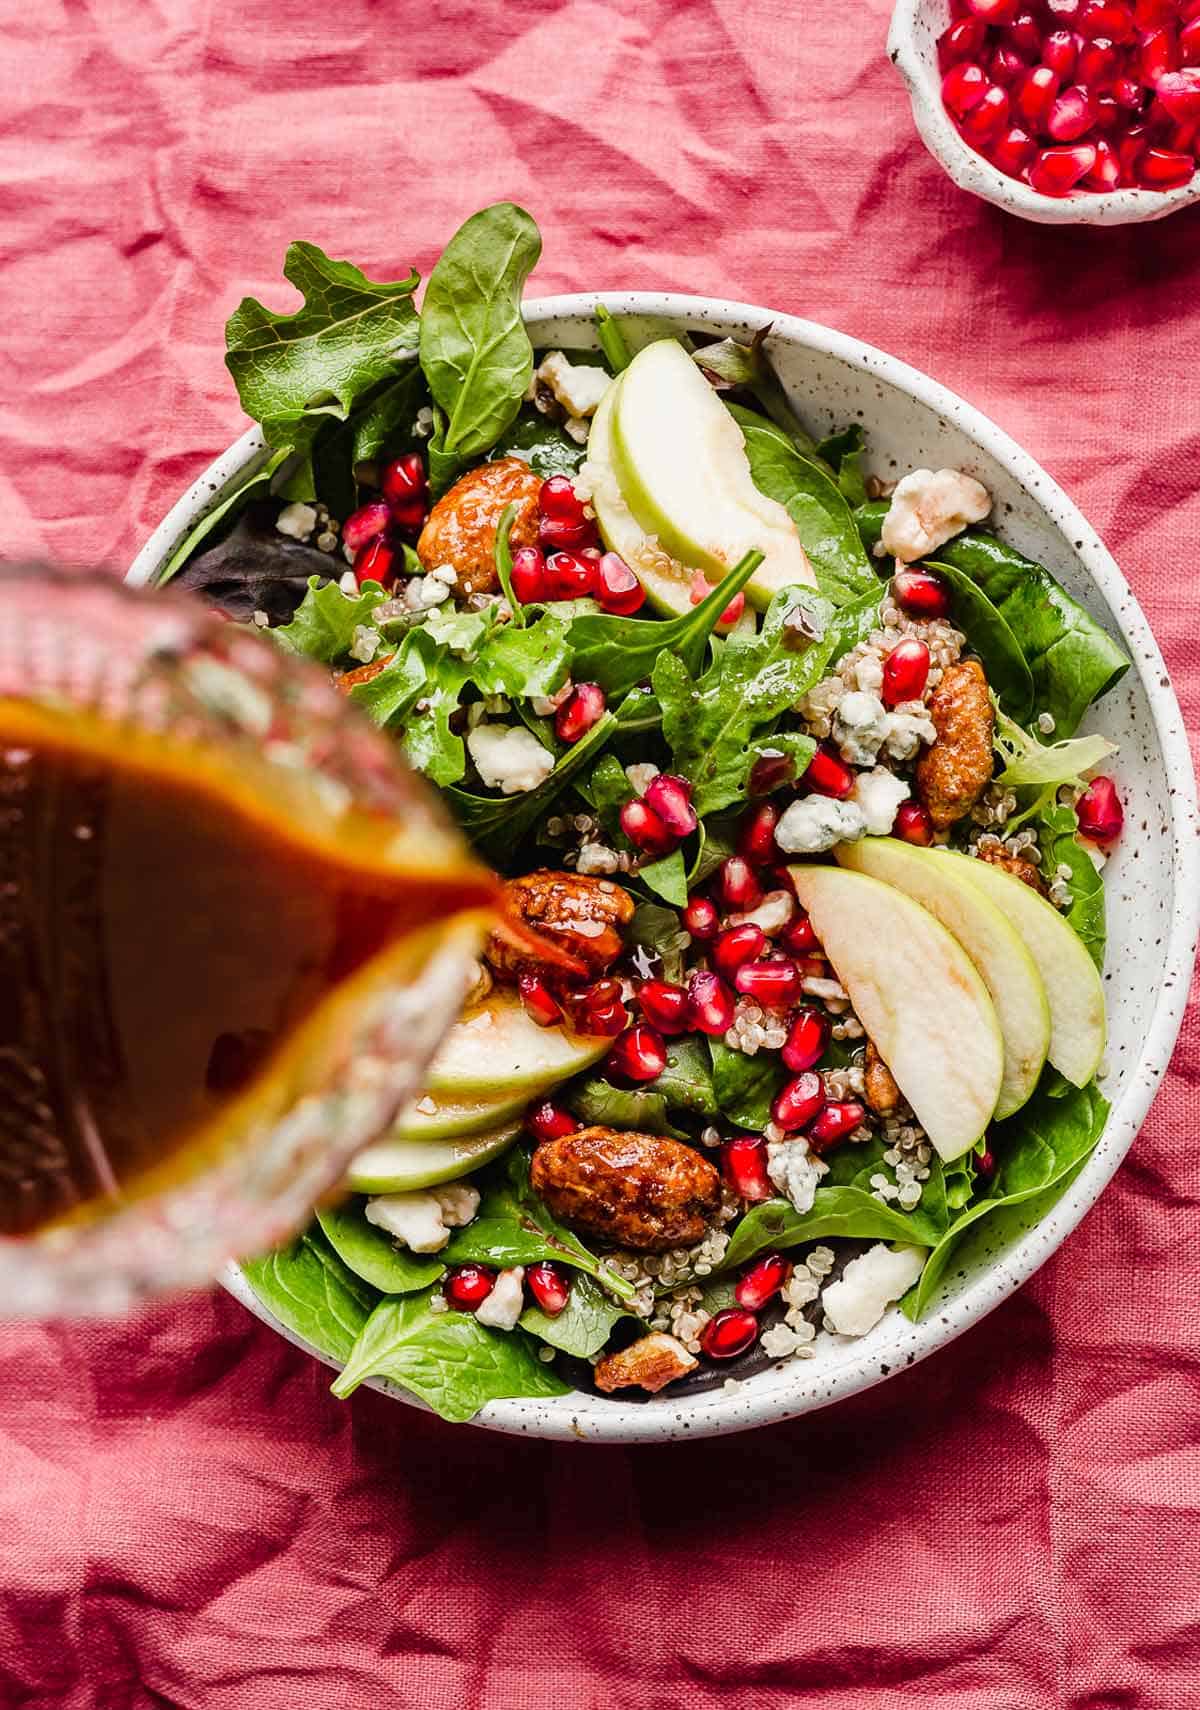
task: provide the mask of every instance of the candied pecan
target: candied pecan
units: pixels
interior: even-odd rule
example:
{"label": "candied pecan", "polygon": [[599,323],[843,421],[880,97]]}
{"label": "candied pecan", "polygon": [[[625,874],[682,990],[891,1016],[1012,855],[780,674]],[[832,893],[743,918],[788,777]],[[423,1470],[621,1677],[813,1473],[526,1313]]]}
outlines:
{"label": "candied pecan", "polygon": [[976,659],[967,659],[947,668],[929,703],[929,716],[937,732],[937,739],[918,759],[915,771],[917,791],[936,829],[944,830],[968,814],[990,782],[993,767],[992,738],[994,720],[984,669]]}
{"label": "candied pecan", "polygon": [[347,671],[334,673],[334,684],[342,694],[347,695],[357,686],[368,683],[381,674],[393,656],[389,653],[377,657],[369,662]]}
{"label": "candied pecan", "polygon": [[868,1105],[877,1115],[888,1116],[898,1109],[902,1101],[901,1092],[891,1072],[872,1041],[867,1040],[864,1078],[865,1098]]}
{"label": "candied pecan", "polygon": [[638,1387],[652,1394],[696,1368],[699,1362],[676,1338],[664,1332],[653,1332],[641,1338],[622,1350],[605,1355],[596,1365],[594,1374],[596,1387],[607,1394],[624,1387]]}
{"label": "candied pecan", "polygon": [[978,858],[1013,875],[1044,897],[1047,893],[1047,888],[1038,867],[1034,862],[1008,854],[1002,846],[993,844],[978,848],[976,852]]}
{"label": "candied pecan", "polygon": [[[531,927],[536,935],[547,938],[570,954],[581,967],[581,973],[589,978],[608,969],[624,948],[619,928],[630,923],[635,904],[627,892],[608,879],[561,871],[541,869],[505,883],[500,913]],[[496,971],[514,977],[523,972],[551,972],[555,964],[538,958],[527,940],[516,941],[505,934],[503,923],[492,935],[484,952]]]}
{"label": "candied pecan", "polygon": [[538,497],[543,481],[521,458],[507,457],[480,466],[461,477],[434,505],[417,542],[417,554],[425,571],[449,564],[456,572],[458,590],[463,593],[492,593],[500,589],[494,562],[495,537],[500,517],[510,502],[517,507],[510,535],[511,549],[537,544],[539,522]]}
{"label": "candied pecan", "polygon": [[715,1166],[689,1146],[669,1138],[595,1126],[540,1144],[533,1156],[531,1178],[533,1186],[557,1217],[613,1244],[649,1253],[701,1241],[721,1202],[721,1181]]}

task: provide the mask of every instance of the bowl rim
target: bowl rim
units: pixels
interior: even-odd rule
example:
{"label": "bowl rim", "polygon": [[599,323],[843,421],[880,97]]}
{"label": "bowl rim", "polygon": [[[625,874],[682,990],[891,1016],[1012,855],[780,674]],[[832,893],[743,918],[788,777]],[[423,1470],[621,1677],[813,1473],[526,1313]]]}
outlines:
{"label": "bowl rim", "polygon": [[[1056,481],[1005,432],[974,406],[908,363],[848,335],[804,319],[733,300],[667,292],[605,290],[530,299],[522,307],[530,324],[591,315],[601,302],[614,313],[741,327],[748,333],[769,327],[774,338],[809,348],[898,387],[964,433],[1003,467],[1064,537],[1103,598],[1111,624],[1123,638],[1146,694],[1163,758],[1169,815],[1174,905],[1160,986],[1142,1052],[1085,1168],[1042,1221],[928,1319],[912,1325],[893,1310],[894,1333],[886,1348],[866,1353],[851,1342],[837,1362],[788,1363],[786,1380],[764,1394],[755,1391],[778,1367],[743,1381],[735,1391],[716,1390],[693,1398],[632,1403],[569,1395],[548,1400],[525,1398],[489,1402],[470,1423],[484,1428],[560,1441],[638,1443],[723,1434],[793,1418],[870,1387],[949,1343],[1015,1292],[1069,1235],[1102,1193],[1132,1144],[1169,1062],[1186,1007],[1200,917],[1200,836],[1195,777],[1179,704],[1147,620],[1110,553]],[[127,580],[144,585],[234,475],[265,456],[262,435],[255,427],[222,453],[167,514],[132,563]],[[334,1362],[277,1321],[255,1298],[237,1266],[231,1264],[220,1280],[243,1305],[288,1340],[336,1368]],[[372,1386],[414,1406],[422,1405],[386,1380],[370,1380]]]}
{"label": "bowl rim", "polygon": [[959,187],[1036,223],[1113,225],[1158,220],[1200,199],[1200,167],[1188,184],[1163,192],[1126,188],[1114,191],[1074,193],[1065,199],[1046,196],[1019,180],[1008,177],[965,143],[951,122],[941,99],[941,77],[936,65],[931,69],[923,60],[916,43],[916,21],[932,0],[896,0],[888,35],[888,54],[908,88],[918,132],[929,151]]}

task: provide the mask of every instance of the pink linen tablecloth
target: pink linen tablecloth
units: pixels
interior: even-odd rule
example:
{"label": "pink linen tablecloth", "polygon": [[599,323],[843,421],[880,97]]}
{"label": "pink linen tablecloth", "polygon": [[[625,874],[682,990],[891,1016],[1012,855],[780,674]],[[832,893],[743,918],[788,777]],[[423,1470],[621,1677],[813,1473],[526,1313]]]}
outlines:
{"label": "pink linen tablecloth", "polygon": [[[443,1425],[368,1393],[334,1403],[324,1370],[276,1339],[220,1292],[152,1308],[125,1325],[0,1329],[0,1707],[27,1710],[298,1710],[707,1710],[819,1704],[827,1710],[1190,1710],[1200,1704],[1200,1263],[1196,1250],[1198,1014],[1192,1008],[1171,1077],[1117,1182],[1060,1255],[1015,1299],[937,1358],[851,1403],[747,1438],[643,1450],[553,1448]],[[1200,208],[1151,228],[1051,232],[1011,220],[955,191],[915,139],[905,98],[884,54],[888,0],[444,0],[439,4],[256,0],[0,0],[0,550],[124,566],[163,508],[244,425],[222,362],[222,319],[245,290],[287,304],[277,279],[286,242],[301,235],[382,275],[429,262],[462,216],[504,195],[540,219],[546,247],[532,290],[628,285],[719,292],[792,310],[877,343],[936,375],[994,416],[1055,473],[1111,545],[1151,617],[1193,727],[1200,699],[1195,557],[1200,528]]]}

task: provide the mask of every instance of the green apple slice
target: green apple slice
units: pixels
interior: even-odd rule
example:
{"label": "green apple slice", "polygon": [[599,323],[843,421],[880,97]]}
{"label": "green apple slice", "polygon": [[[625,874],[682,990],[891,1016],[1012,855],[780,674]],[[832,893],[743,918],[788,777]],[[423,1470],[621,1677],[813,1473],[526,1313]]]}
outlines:
{"label": "green apple slice", "polygon": [[1043,981],[1025,943],[1003,912],[942,856],[945,852],[915,846],[891,837],[873,837],[838,846],[834,852],[839,864],[889,884],[926,908],[962,945],[980,973],[992,999],[1004,1041],[1004,1076],[995,1118],[1005,1118],[1021,1108],[1032,1094],[1047,1056],[1051,1032],[1050,1010]]}
{"label": "green apple slice", "polygon": [[833,866],[796,866],[789,869],[798,899],[809,914],[824,949],[857,1014],[939,1155],[948,1162],[968,1151],[984,1133],[994,1113],[1003,1082],[1004,1047],[996,1011],[981,976],[960,944],[931,913],[910,897],[872,877]]}
{"label": "green apple slice", "polygon": [[402,1138],[397,1131],[365,1149],[354,1160],[343,1183],[351,1191],[363,1193],[388,1193],[418,1190],[454,1180],[483,1166],[508,1148],[520,1132],[523,1124],[517,1120],[471,1136],[432,1141],[414,1141]]}
{"label": "green apple slice", "polygon": [[764,608],[779,588],[800,582],[815,587],[815,578],[794,524],[781,504],[761,493],[753,481],[742,434],[694,362],[675,340],[662,340],[640,352],[602,401],[591,428],[587,455],[597,474],[594,503],[605,540],[631,564],[655,604],[674,613],[688,610],[693,570],[699,569],[715,584],[751,549],[763,551],[764,560],[745,589],[751,603]]}
{"label": "green apple slice", "polygon": [[1021,880],[999,868],[957,852],[946,852],[944,856],[1006,915],[1023,940],[1040,973],[1049,1004],[1051,1025],[1048,1060],[1069,1082],[1082,1088],[1094,1077],[1103,1055],[1107,1038],[1103,987],[1100,975],[1083,943],[1053,905]]}
{"label": "green apple slice", "polygon": [[530,1018],[513,991],[498,989],[454,1024],[432,1062],[426,1084],[434,1096],[448,1095],[454,1099],[521,1095],[523,1100],[591,1066],[611,1048],[610,1038],[575,1034],[557,1026],[541,1027]]}
{"label": "green apple slice", "polygon": [[519,1091],[514,1093],[457,1098],[427,1093],[407,1107],[395,1124],[394,1133],[401,1139],[421,1143],[476,1135],[521,1115],[532,1095]]}

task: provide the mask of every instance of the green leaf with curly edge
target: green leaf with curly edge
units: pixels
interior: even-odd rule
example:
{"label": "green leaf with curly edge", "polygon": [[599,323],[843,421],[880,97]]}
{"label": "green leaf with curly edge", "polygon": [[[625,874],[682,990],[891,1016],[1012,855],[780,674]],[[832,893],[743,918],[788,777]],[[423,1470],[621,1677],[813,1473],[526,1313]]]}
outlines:
{"label": "green leaf with curly edge", "polygon": [[557,1316],[551,1317],[535,1306],[527,1307],[519,1320],[520,1327],[553,1348],[579,1358],[589,1358],[604,1347],[616,1323],[628,1314],[623,1307],[615,1303],[584,1273],[573,1275],[567,1305]]}
{"label": "green leaf with curly edge", "polygon": [[749,552],[694,610],[669,620],[639,618],[587,613],[572,622],[569,638],[574,654],[573,675],[577,681],[596,681],[612,701],[651,676],[656,661],[666,650],[676,656],[693,675],[699,672],[708,640],[732,598],[744,587],[763,560],[761,552]]}
{"label": "green leaf with curly edge", "polygon": [[1081,782],[1084,774],[1098,766],[1110,755],[1116,752],[1116,745],[1098,734],[1073,738],[1046,746],[1001,711],[997,718],[993,744],[1004,762],[996,780],[1013,789],[1034,786],[1042,787]]}
{"label": "green leaf with curly edge", "polygon": [[723,1115],[742,1128],[761,1134],[771,1118],[772,1101],[788,1077],[775,1053],[748,1055],[728,1047],[721,1041],[710,1039],[708,1043],[711,1057],[714,1095]]}
{"label": "green leaf with curly edge", "polygon": [[388,597],[380,583],[367,581],[354,597],[344,594],[336,582],[321,583],[316,576],[309,578],[308,591],[289,624],[277,627],[270,631],[271,638],[289,651],[321,663],[330,664],[349,659],[356,629],[362,626],[374,628],[374,611]]}
{"label": "green leaf with curly edge", "polygon": [[900,1304],[913,1321],[920,1319],[969,1227],[1066,1184],[1066,1180],[1089,1157],[1103,1130],[1109,1107],[1094,1082],[1063,1097],[1042,1089],[1022,1111],[992,1129],[991,1145],[999,1164],[986,1196],[961,1212],[937,1243],[914,1290]]}
{"label": "green leaf with curly edge", "polygon": [[304,296],[304,306],[293,314],[276,314],[251,298],[244,299],[226,323],[227,363],[246,413],[261,423],[266,440],[274,447],[308,448],[322,422],[346,419],[360,398],[395,373],[402,353],[417,344],[418,319],[412,296],[419,279],[415,272],[402,282],[373,282],[349,262],[332,260],[313,244],[298,242],[288,246],[283,274]]}
{"label": "green leaf with curly edge", "polygon": [[347,1267],[316,1228],[312,1229],[268,1255],[242,1261],[241,1270],[257,1297],[281,1323],[327,1355],[342,1361],[347,1359],[378,1298],[376,1291]]}
{"label": "green leaf with curly edge", "polygon": [[686,1134],[672,1125],[668,1119],[666,1098],[660,1093],[641,1087],[628,1089],[615,1087],[597,1078],[588,1078],[569,1087],[565,1096],[567,1105],[585,1126],[596,1125],[687,1139]]}
{"label": "green leaf with curly edge", "polygon": [[488,1401],[514,1397],[550,1397],[567,1393],[569,1388],[549,1366],[538,1360],[533,1344],[519,1330],[506,1333],[487,1329],[471,1314],[452,1311],[433,1313],[429,1308],[432,1291],[381,1300],[363,1328],[341,1373],[331,1387],[333,1394],[344,1399],[369,1377],[382,1376],[410,1391],[446,1420],[458,1423],[472,1418]]}
{"label": "green leaf with curly edge", "polygon": [[952,593],[952,617],[955,624],[967,637],[971,648],[979,655],[990,687],[1007,713],[1018,719],[1027,719],[1032,713],[1034,691],[1033,678],[1019,642],[1005,618],[972,579],[950,564],[931,560],[928,567],[938,572],[949,585]]}
{"label": "green leaf with curly edge", "polygon": [[940,1232],[921,1217],[920,1208],[908,1214],[887,1205],[862,1188],[850,1186],[817,1187],[812,1209],[800,1215],[786,1199],[771,1200],[752,1207],[737,1226],[721,1266],[722,1271],[740,1266],[764,1251],[832,1237],[892,1242],[934,1248]]}
{"label": "green leaf with curly edge", "polygon": [[335,1206],[319,1207],[316,1213],[317,1221],[328,1242],[341,1260],[359,1277],[384,1294],[403,1294],[426,1288],[441,1276],[445,1267],[437,1258],[413,1253],[399,1246],[386,1231],[370,1223],[365,1216],[365,1199],[355,1196]]}
{"label": "green leaf with curly edge", "polygon": [[256,495],[268,492],[273,477],[290,453],[285,449],[274,452],[263,466],[238,484],[194,525],[175,549],[157,579],[157,587],[169,582],[192,556],[200,544],[222,523],[230,518]]}
{"label": "green leaf with curly edge", "polygon": [[1053,803],[1042,809],[1031,823],[1038,831],[1042,870],[1048,882],[1053,882],[1060,866],[1070,867],[1070,878],[1066,880],[1072,899],[1065,918],[1083,942],[1099,970],[1103,972],[1106,941],[1105,891],[1101,876],[1077,837],[1077,818],[1074,807]]}
{"label": "green leaf with curly edge", "polygon": [[488,453],[516,418],[533,373],[533,350],[521,313],[521,290],[542,249],[538,228],[528,213],[511,203],[497,203],[471,216],[450,240],[432,271],[425,293],[420,326],[420,362],[442,416],[436,437],[438,459],[431,466],[431,488],[443,491],[454,466],[460,467]]}

